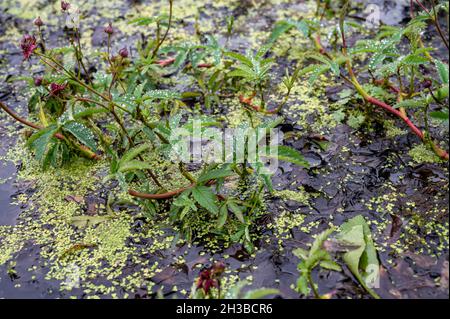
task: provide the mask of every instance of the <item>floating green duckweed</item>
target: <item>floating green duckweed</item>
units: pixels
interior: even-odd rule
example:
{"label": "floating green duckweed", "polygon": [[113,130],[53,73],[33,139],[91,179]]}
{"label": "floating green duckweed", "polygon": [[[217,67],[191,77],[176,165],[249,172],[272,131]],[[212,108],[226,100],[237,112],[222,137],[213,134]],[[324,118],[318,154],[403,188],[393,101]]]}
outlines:
{"label": "floating green duckweed", "polygon": [[443,161],[431,150],[425,145],[423,144],[419,144],[415,146],[408,152],[408,153],[416,163],[438,163]]}

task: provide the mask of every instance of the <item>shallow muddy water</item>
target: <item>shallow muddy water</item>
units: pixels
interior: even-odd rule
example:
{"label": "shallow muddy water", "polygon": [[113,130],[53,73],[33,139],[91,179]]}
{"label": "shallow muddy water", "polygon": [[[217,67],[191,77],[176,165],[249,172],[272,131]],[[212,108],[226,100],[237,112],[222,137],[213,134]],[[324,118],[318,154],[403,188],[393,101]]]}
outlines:
{"label": "shallow muddy water", "polygon": [[[154,298],[159,290],[167,298],[186,298],[201,268],[216,260],[223,260],[227,265],[226,284],[230,285],[246,279],[253,288],[279,288],[282,298],[300,298],[293,288],[299,276],[297,265],[300,260],[291,253],[297,247],[306,248],[312,241],[312,236],[328,228],[329,224],[340,225],[353,216],[362,214],[369,222],[382,268],[378,292],[382,298],[448,298],[448,163],[418,160],[408,152],[421,143],[397,121],[373,124],[370,130],[355,129],[333,117],[340,92],[347,87],[328,79],[323,79],[322,88],[312,87],[306,81],[300,82],[283,115],[286,121],[280,126],[284,133],[295,137],[286,139],[285,143],[302,152],[312,168],[307,169],[286,163],[281,164],[272,181],[277,191],[291,190],[298,198],[266,195],[267,213],[259,220],[260,236],[256,243],[257,251],[250,255],[239,243],[223,249],[210,249],[202,243],[186,244],[175,241],[176,233],[162,217],[148,224],[136,206],[118,203],[111,208],[124,215],[116,220],[81,230],[69,222],[73,215],[103,216],[111,185],[102,185],[100,181],[107,168],[102,162],[94,169],[81,160],[80,168],[53,177],[37,172],[29,176],[16,176],[20,172],[29,172],[29,159],[18,125],[0,113],[0,260],[0,298]],[[174,12],[180,19],[170,35],[170,41],[189,40],[194,36],[195,17],[198,11],[201,32],[215,35],[225,43],[225,16],[235,15],[236,29],[229,47],[242,52],[249,47],[256,49],[267,38],[274,22],[293,15],[297,18],[314,11],[314,2],[273,0],[261,2],[256,8],[251,1],[186,1]],[[57,26],[60,21],[58,6],[46,0],[34,5],[27,1],[3,1],[0,5],[0,52],[1,100],[21,114],[26,114],[26,104],[29,94],[24,82],[12,82],[12,77],[22,74],[39,74],[40,69],[21,62],[21,56],[16,44],[38,13],[48,22],[49,44],[64,43],[64,32]],[[131,46],[139,30],[129,27],[126,21],[141,14],[151,15],[164,7],[160,1],[113,1],[80,4],[86,33],[83,42],[91,51],[104,46],[103,26],[110,21],[119,29],[114,51],[126,44]],[[346,267],[342,272],[315,270],[312,277],[318,284],[320,293],[331,293],[332,298],[369,298]],[[273,97],[285,67],[295,65],[298,46],[308,46],[300,37],[290,40],[286,37],[281,39],[273,79]],[[408,6],[394,1],[364,1],[361,10],[369,4],[378,4],[383,24],[403,24],[408,14]],[[62,257],[66,251],[89,239],[96,245],[82,249],[66,259]],[[192,84],[183,75],[173,74],[182,78],[166,85],[175,85],[178,90],[189,89]],[[226,100],[217,111],[233,117],[235,110],[232,101]],[[388,138],[385,132],[392,123],[403,131]],[[435,127],[433,133],[448,139],[448,131]],[[323,150],[319,143],[322,139],[329,143]],[[75,272],[75,285],[68,287]],[[361,11],[356,14],[364,18],[368,13]],[[109,228],[116,230],[114,234],[107,232]],[[442,59],[448,62],[448,56],[442,55]]]}

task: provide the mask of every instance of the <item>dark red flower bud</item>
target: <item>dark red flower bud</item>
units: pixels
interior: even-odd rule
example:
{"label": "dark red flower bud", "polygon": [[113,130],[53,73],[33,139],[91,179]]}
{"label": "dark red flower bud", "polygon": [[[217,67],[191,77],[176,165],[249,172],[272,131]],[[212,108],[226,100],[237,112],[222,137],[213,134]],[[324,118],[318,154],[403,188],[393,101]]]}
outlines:
{"label": "dark red flower bud", "polygon": [[211,287],[214,286],[214,281],[211,279],[209,279],[205,281],[203,285],[204,293],[207,295],[209,292]]}
{"label": "dark red flower bud", "polygon": [[50,95],[55,96],[55,95],[59,95],[66,87],[66,85],[64,84],[51,83],[50,86]]}
{"label": "dark red flower bud", "polygon": [[119,55],[123,58],[127,58],[129,54],[129,53],[126,47],[123,48],[119,50]]}
{"label": "dark red flower bud", "polygon": [[39,86],[42,85],[43,79],[43,78],[39,76],[35,78],[34,77],[34,82],[35,86]]}
{"label": "dark red flower bud", "polygon": [[429,79],[425,79],[423,82],[423,87],[426,88],[431,88],[432,86],[432,81]]}
{"label": "dark red flower bud", "polygon": [[34,21],[34,24],[38,27],[40,27],[44,25],[44,24],[41,18],[40,17],[39,15]]}
{"label": "dark red flower bud", "polygon": [[104,32],[108,34],[108,35],[112,35],[114,32],[113,28],[112,27],[111,23],[109,23],[107,27],[104,28]]}
{"label": "dark red flower bud", "polygon": [[24,35],[20,43],[20,48],[21,48],[24,59],[24,60],[28,60],[34,51],[37,47],[36,39],[34,36],[28,35]]}
{"label": "dark red flower bud", "polygon": [[225,264],[222,262],[216,262],[212,267],[212,271],[215,276],[218,276],[222,274],[225,270]]}
{"label": "dark red flower bud", "polygon": [[61,7],[62,11],[66,11],[70,8],[70,4],[69,2],[61,1]]}

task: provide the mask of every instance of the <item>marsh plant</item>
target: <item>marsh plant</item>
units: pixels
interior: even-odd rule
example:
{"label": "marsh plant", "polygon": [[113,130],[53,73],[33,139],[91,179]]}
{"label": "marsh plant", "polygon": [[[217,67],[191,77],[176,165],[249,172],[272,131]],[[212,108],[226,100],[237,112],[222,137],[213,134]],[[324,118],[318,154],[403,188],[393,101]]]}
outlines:
{"label": "marsh plant", "polygon": [[[312,273],[315,268],[320,268],[331,271],[341,272],[342,268],[335,260],[332,255],[341,255],[342,261],[349,269],[360,284],[373,298],[378,299],[381,297],[371,288],[378,288],[380,275],[379,270],[380,266],[378,261],[377,252],[373,242],[369,226],[363,216],[359,215],[341,225],[339,229],[331,227],[316,236],[309,250],[301,248],[297,248],[292,252],[302,261],[297,265],[300,273],[297,283],[297,291],[303,295],[308,296],[312,290],[315,298],[322,299],[327,299],[331,297],[332,293],[321,295],[316,284],[313,279]],[[334,232],[339,232],[334,238],[330,238]]]}
{"label": "marsh plant", "polygon": [[[229,86],[232,90],[254,90],[260,95],[261,111],[265,109],[264,91],[272,63],[272,59],[264,57],[270,49],[270,44],[265,46],[254,56],[230,52],[221,46],[213,36],[207,36],[204,43],[166,43],[174,19],[173,14],[173,1],[168,1],[168,13],[155,17],[142,17],[129,21],[143,28],[153,28],[152,36],[144,35],[137,45],[137,56],[132,58],[128,47],[113,51],[117,31],[111,22],[103,28],[105,46],[97,58],[86,56],[80,42],[81,30],[78,11],[70,3],[62,1],[61,10],[66,19],[65,29],[69,38],[67,47],[52,48],[44,42],[42,30],[46,23],[40,17],[34,21],[35,33],[24,35],[19,45],[26,63],[42,63],[43,74],[30,80],[34,92],[28,105],[31,121],[20,116],[4,104],[0,103],[2,109],[23,125],[34,130],[27,139],[27,144],[44,169],[66,165],[76,156],[82,156],[94,161],[109,161],[110,170],[103,182],[117,181],[118,187],[140,203],[148,218],[153,218],[165,207],[170,206],[170,219],[188,241],[213,236],[226,242],[241,242],[248,251],[253,251],[255,223],[264,210],[263,194],[267,191],[272,192],[271,175],[276,171],[278,159],[307,167],[309,163],[295,150],[280,144],[281,139],[271,134],[282,121],[280,117],[268,117],[255,124],[251,115],[234,131],[218,134],[227,124],[205,114],[204,110],[220,105],[221,90]],[[159,88],[162,77],[171,72],[190,72],[197,81],[199,92],[182,92]],[[161,162],[176,170],[172,181],[163,180],[164,171],[159,171],[157,163]],[[203,107],[193,113],[186,101],[193,98]],[[227,180],[234,180],[240,187],[227,190],[224,185]],[[293,86],[296,77],[287,76],[286,86]],[[232,28],[232,21],[228,21],[229,33]],[[169,188],[173,184],[181,186],[174,189]],[[213,147],[215,156],[209,154]]]}
{"label": "marsh plant", "polygon": [[213,265],[202,270],[193,285],[190,297],[192,299],[261,299],[266,297],[280,294],[280,291],[276,289],[263,288],[257,289],[250,289],[247,281],[242,281],[231,287],[223,287],[222,283],[222,276],[227,266],[222,262],[215,262]]}
{"label": "marsh plant", "polygon": [[[271,39],[274,41],[287,31],[297,29],[304,36],[310,39],[319,55],[309,55],[310,60],[317,62],[300,70],[300,75],[308,75],[312,85],[320,75],[328,73],[341,79],[357,93],[356,98],[363,103],[363,110],[366,119],[373,119],[375,110],[386,112],[400,119],[414,134],[443,160],[448,160],[448,153],[431,137],[429,122],[431,118],[442,122],[442,124],[448,123],[448,66],[445,62],[433,57],[434,47],[426,47],[423,41],[423,34],[429,25],[433,25],[448,53],[448,41],[442,30],[439,18],[440,13],[448,15],[449,9],[448,1],[429,1],[427,6],[420,1],[411,1],[410,20],[405,27],[381,26],[375,38],[364,39],[364,27],[356,22],[347,18],[351,1],[342,1],[341,5],[334,7],[326,3],[320,5],[315,19],[295,21],[287,20],[278,22],[272,33]],[[329,17],[339,16],[337,27],[329,41],[334,44],[334,50],[330,50],[322,44],[321,37],[320,20],[325,19],[329,10],[333,12]],[[347,39],[347,34],[350,30],[360,32],[362,39],[350,44]],[[420,129],[413,121],[410,114],[414,111],[421,114],[424,129]],[[364,84],[358,77],[362,72],[369,75],[370,81]],[[437,74],[437,81],[424,75],[423,70]],[[367,66],[361,67],[359,61],[367,60]],[[430,105],[434,105],[434,110],[430,112]]]}
{"label": "marsh plant", "polygon": [[[428,26],[433,26],[448,51],[448,43],[438,16],[449,11],[447,1],[411,1],[411,19],[405,28],[381,26],[376,37],[368,37],[361,25],[349,18],[349,1],[317,1],[317,11],[314,19],[286,20],[277,22],[267,40],[256,50],[236,52],[229,48],[229,40],[233,36],[234,18],[226,19],[226,41],[220,41],[212,34],[201,34],[198,24],[192,41],[170,41],[170,32],[177,21],[173,15],[174,1],[168,0],[166,12],[153,17],[139,17],[127,22],[140,27],[140,39],[135,46],[117,47],[117,30],[112,22],[103,26],[104,45],[98,55],[88,55],[81,44],[82,27],[78,10],[68,2],[61,1],[61,14],[65,19],[66,47],[51,47],[44,37],[46,22],[38,16],[34,21],[33,32],[23,35],[19,45],[25,64],[40,64],[42,73],[28,80],[32,95],[28,102],[28,118],[19,115],[1,101],[0,108],[29,130],[26,134],[26,144],[43,169],[56,169],[69,164],[75,157],[83,157],[93,162],[104,161],[110,168],[103,180],[110,188],[108,208],[118,191],[139,205],[146,219],[158,219],[164,214],[185,241],[217,241],[223,244],[239,243],[251,254],[254,250],[260,221],[266,210],[264,197],[273,192],[272,178],[281,160],[309,169],[309,162],[295,149],[284,145],[278,129],[284,122],[283,113],[299,80],[307,76],[311,86],[324,74],[330,74],[353,90],[342,104],[349,113],[358,111],[358,125],[369,129],[372,122],[381,120],[388,115],[395,117],[442,159],[448,160],[448,154],[432,135],[430,119],[448,123],[448,64],[432,56],[434,48],[425,46],[422,37]],[[298,267],[300,274],[296,289],[299,294],[323,299],[312,275],[321,269],[341,271],[345,265],[359,284],[374,298],[380,298],[373,290],[379,276],[377,255],[368,226],[363,217],[357,216],[337,229],[333,227],[317,236],[309,249],[298,249],[293,252],[300,260]],[[286,32],[297,32],[310,40],[315,51],[294,69],[285,69],[285,75],[278,85],[285,89],[279,103],[270,100],[276,63],[271,50]],[[247,291],[243,284],[227,292],[221,285],[225,264],[217,263],[202,270],[192,289],[191,298],[262,297],[279,293],[274,290]],[[235,100],[243,116],[233,128],[226,117],[214,116],[224,108],[224,98]],[[173,74],[189,75],[195,82],[190,88],[180,91],[168,79]],[[323,19],[332,19],[340,15],[324,46]],[[329,249],[330,239],[336,230],[340,233],[331,240],[338,244],[338,250]],[[358,41],[348,41],[349,32],[358,32]],[[338,264],[334,257],[339,255],[343,258]],[[419,116],[423,129],[416,122]]]}

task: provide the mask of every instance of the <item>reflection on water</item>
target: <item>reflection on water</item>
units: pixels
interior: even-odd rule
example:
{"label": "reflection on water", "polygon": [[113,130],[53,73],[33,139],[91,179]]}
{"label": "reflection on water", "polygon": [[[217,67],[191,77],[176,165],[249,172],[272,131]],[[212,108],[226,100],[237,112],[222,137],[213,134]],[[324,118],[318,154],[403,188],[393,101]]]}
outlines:
{"label": "reflection on water", "polygon": [[[14,225],[18,216],[20,212],[20,207],[16,205],[11,204],[12,200],[11,196],[15,194],[17,190],[13,184],[15,179],[14,177],[16,173],[16,167],[11,163],[5,163],[5,161],[0,160],[0,225]],[[7,147],[6,143],[1,143],[2,147]],[[0,155],[5,152],[3,149],[0,149]]]}

